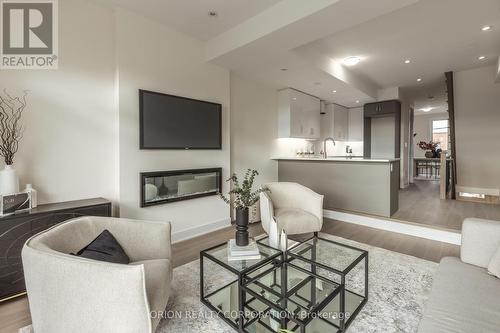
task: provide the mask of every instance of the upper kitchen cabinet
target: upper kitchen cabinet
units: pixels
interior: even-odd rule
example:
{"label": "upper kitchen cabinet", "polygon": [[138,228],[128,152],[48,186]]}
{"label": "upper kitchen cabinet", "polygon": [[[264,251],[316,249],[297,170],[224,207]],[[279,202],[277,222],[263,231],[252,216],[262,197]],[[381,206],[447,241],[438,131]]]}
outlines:
{"label": "upper kitchen cabinet", "polygon": [[278,91],[278,108],[279,118],[278,122],[279,130],[279,138],[293,138],[316,139],[320,139],[320,100],[315,97],[290,88]]}
{"label": "upper kitchen cabinet", "polygon": [[363,141],[363,119],[364,111],[362,107],[357,108],[353,108],[349,109],[349,134],[348,132],[349,141]]}
{"label": "upper kitchen cabinet", "polygon": [[381,116],[385,115],[394,114],[400,112],[401,106],[400,102],[396,100],[385,101],[365,104],[364,109],[365,116]]}
{"label": "upper kitchen cabinet", "polygon": [[321,136],[323,139],[328,137],[332,137],[335,141],[348,141],[349,137],[349,110],[342,106],[335,104],[327,104],[324,108],[321,120]]}

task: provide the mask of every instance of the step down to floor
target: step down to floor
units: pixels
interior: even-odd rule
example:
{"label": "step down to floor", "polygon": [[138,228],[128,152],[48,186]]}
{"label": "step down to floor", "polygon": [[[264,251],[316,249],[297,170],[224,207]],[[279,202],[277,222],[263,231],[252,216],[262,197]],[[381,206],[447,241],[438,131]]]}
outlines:
{"label": "step down to floor", "polygon": [[461,245],[461,234],[459,230],[448,229],[418,224],[411,222],[401,221],[375,216],[371,216],[364,214],[360,214],[353,212],[325,209],[324,212],[324,217],[327,218],[369,227],[408,235],[457,245]]}

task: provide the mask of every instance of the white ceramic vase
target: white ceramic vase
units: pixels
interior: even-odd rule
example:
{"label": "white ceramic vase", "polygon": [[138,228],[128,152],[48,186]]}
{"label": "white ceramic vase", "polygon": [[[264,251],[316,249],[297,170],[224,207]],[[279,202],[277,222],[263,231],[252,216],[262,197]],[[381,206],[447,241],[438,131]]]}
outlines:
{"label": "white ceramic vase", "polygon": [[6,165],[4,169],[0,171],[0,195],[6,195],[20,192],[19,191],[19,179],[16,171],[12,165]]}
{"label": "white ceramic vase", "polygon": [[280,238],[277,223],[272,220],[269,226],[269,234],[268,232],[269,240],[269,245],[274,248],[280,248]]}

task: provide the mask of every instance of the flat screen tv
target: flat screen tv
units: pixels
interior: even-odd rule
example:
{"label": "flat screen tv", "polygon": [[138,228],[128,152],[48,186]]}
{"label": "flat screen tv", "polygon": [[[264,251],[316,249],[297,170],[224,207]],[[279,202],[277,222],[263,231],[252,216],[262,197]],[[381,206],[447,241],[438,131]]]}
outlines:
{"label": "flat screen tv", "polygon": [[221,129],[222,125],[222,108],[221,104],[143,90],[139,90],[140,112],[140,149],[222,149]]}

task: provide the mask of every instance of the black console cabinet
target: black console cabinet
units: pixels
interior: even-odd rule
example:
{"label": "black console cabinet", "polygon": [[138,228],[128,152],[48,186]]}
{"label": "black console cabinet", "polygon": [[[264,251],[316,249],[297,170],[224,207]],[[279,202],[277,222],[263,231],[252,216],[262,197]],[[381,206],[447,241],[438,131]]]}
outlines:
{"label": "black console cabinet", "polygon": [[104,199],[99,198],[52,204],[41,205],[29,212],[5,217],[0,217],[0,302],[25,294],[25,287],[21,257],[21,251],[24,244],[28,238],[54,225],[73,218],[83,216],[111,216],[111,203]]}

